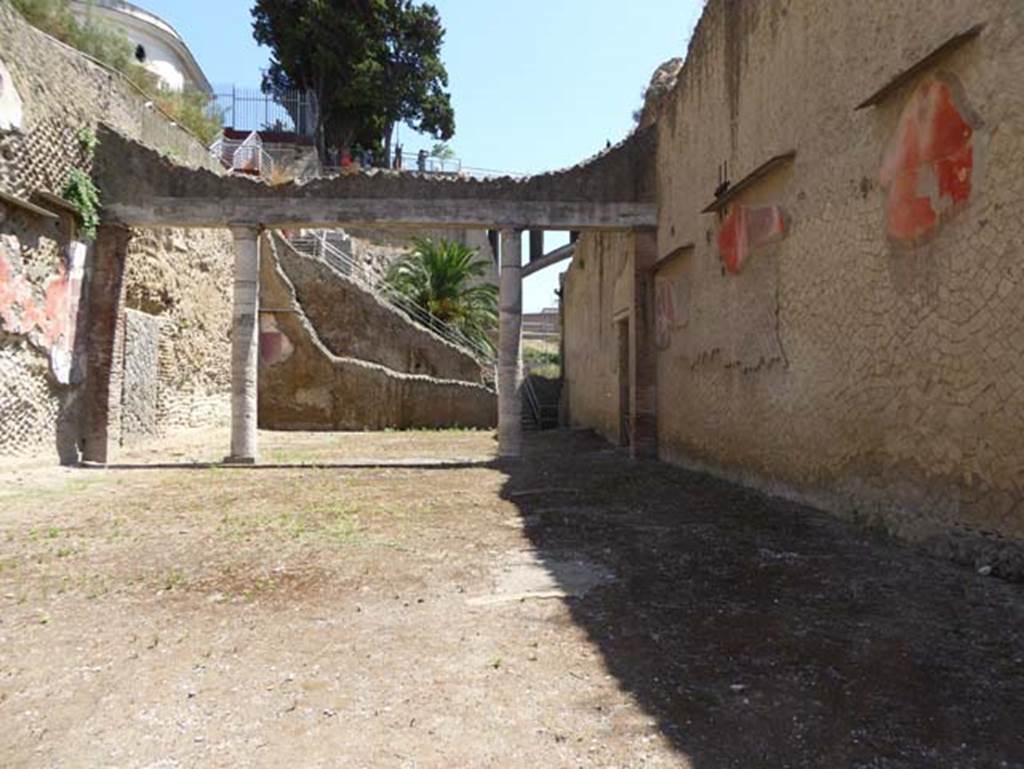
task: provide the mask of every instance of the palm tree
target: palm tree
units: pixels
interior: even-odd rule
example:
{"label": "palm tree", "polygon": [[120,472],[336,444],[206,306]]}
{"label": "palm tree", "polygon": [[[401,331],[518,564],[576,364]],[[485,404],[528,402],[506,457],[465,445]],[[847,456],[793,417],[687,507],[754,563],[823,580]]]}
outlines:
{"label": "palm tree", "polygon": [[457,329],[475,346],[493,354],[495,348],[491,336],[497,325],[498,311],[498,289],[494,284],[480,280],[486,277],[488,270],[488,260],[479,256],[477,250],[463,244],[444,239],[437,241],[427,238],[413,238],[413,250],[391,266],[384,280],[385,285],[403,296],[439,320]]}

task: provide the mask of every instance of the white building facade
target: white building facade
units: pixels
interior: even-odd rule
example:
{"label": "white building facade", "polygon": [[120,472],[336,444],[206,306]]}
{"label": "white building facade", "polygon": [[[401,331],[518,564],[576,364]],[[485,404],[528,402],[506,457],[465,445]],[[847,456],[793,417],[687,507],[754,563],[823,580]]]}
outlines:
{"label": "white building facade", "polygon": [[117,28],[125,34],[135,47],[135,55],[138,62],[158,76],[165,87],[173,91],[192,90],[212,93],[212,89],[205,75],[180,34],[168,23],[158,16],[131,3],[120,0],[71,0],[70,5],[77,18],[81,21],[93,20]]}

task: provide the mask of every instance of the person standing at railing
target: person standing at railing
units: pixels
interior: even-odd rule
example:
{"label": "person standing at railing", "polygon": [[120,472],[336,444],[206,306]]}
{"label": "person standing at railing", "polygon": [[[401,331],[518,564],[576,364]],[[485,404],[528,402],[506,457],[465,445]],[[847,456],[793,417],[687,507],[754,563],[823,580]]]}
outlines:
{"label": "person standing at railing", "polygon": [[418,153],[417,158],[417,168],[420,173],[425,173],[427,169],[427,164],[428,154],[425,149],[421,149]]}
{"label": "person standing at railing", "polygon": [[403,148],[401,144],[397,144],[395,150],[394,156],[393,169],[398,170],[402,170],[402,158]]}

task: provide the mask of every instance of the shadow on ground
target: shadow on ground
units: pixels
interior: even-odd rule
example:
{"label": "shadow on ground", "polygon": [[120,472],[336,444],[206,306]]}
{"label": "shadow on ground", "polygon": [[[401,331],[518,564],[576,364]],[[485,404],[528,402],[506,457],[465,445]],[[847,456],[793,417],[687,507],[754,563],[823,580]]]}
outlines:
{"label": "shadow on ground", "polygon": [[282,463],[262,462],[255,464],[224,462],[151,462],[98,464],[84,463],[79,465],[82,469],[93,470],[209,470],[213,469],[239,471],[266,471],[308,469],[397,469],[420,470],[453,470],[492,467],[495,463],[491,459],[472,460],[384,460],[368,459],[345,462],[307,462],[299,461]]}
{"label": "shadow on ground", "polygon": [[[557,581],[567,562],[583,562],[615,577],[580,596],[566,598],[574,619],[604,656],[606,667],[656,720],[669,740],[700,769],[731,767],[1024,767],[1024,589],[932,558],[809,509],[657,463],[630,463],[623,453],[586,434],[561,432],[537,434],[529,444],[526,461],[508,465],[503,497],[518,506],[528,538]],[[564,582],[565,593],[579,593],[578,585]]]}

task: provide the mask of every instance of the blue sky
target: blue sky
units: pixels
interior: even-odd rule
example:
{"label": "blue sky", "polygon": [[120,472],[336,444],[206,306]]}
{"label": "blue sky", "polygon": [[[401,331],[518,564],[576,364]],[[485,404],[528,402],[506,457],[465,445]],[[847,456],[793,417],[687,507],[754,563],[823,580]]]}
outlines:
{"label": "blue sky", "polygon": [[[654,69],[666,59],[684,54],[703,1],[699,0],[472,0],[434,0],[447,30],[444,52],[456,114],[457,132],[450,144],[467,166],[528,173],[570,166],[624,137],[632,127],[632,114]],[[212,83],[257,86],[269,54],[251,39],[250,0],[133,0],[172,23],[184,37]],[[524,308],[530,312],[553,303],[561,264],[526,280]],[[401,140],[408,152],[433,143],[403,128]]]}

